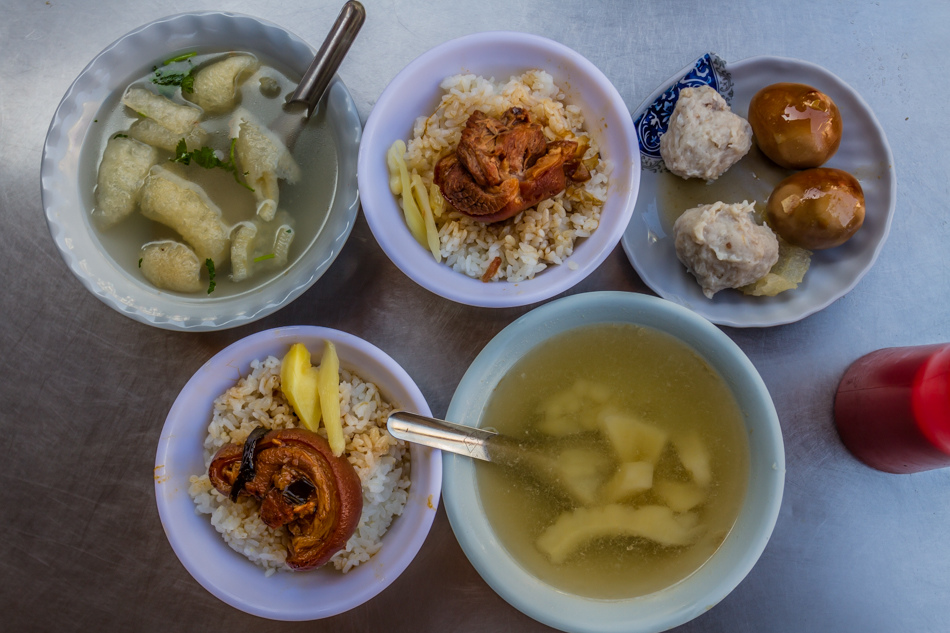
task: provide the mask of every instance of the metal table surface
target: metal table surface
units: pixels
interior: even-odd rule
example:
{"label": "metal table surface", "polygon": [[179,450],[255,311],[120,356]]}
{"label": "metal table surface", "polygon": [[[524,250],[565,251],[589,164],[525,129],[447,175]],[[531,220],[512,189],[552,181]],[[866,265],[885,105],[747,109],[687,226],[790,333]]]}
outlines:
{"label": "metal table surface", "polygon": [[[200,587],[179,563],[164,535],[155,506],[152,476],[156,443],[167,412],[184,382],[214,353],[249,333],[281,325],[314,324],[350,331],[385,350],[415,378],[436,415],[443,415],[465,368],[495,333],[531,307],[491,310],[454,304],[420,288],[391,265],[361,218],[331,271],[292,304],[250,326],[193,335],[151,328],[117,314],[86,291],[65,267],[48,232],[40,199],[39,166],[46,129],[59,100],[84,65],[115,38],[155,18],[190,10],[221,9],[265,17],[318,44],[338,13],[339,0],[144,2],[140,0],[87,2],[0,0],[0,306],[0,525],[0,606],[6,631],[78,630],[541,631],[544,627],[509,606],[482,581],[460,550],[442,509],[416,561],[386,591],[360,608],[328,620],[293,624],[261,620],[226,606]],[[763,329],[724,329],[759,369],[778,409],[787,451],[786,488],[778,523],[761,560],[732,594],[680,631],[947,631],[950,620],[950,470],[898,476],[867,469],[842,447],[833,425],[832,404],[836,384],[851,361],[876,348],[950,341],[950,303],[949,118],[950,86],[944,77],[950,39],[950,4],[940,0],[911,3],[859,0],[621,2],[598,0],[584,2],[364,0],[369,20],[340,70],[364,121],[390,78],[419,54],[445,40],[477,31],[511,28],[550,36],[581,52],[609,76],[632,111],[663,79],[708,50],[730,61],[765,54],[800,58],[825,66],[857,90],[875,112],[891,143],[898,180],[898,205],[890,236],[876,265],[851,293],[811,317],[790,325]],[[607,289],[649,293],[618,246],[601,267],[569,293]]]}

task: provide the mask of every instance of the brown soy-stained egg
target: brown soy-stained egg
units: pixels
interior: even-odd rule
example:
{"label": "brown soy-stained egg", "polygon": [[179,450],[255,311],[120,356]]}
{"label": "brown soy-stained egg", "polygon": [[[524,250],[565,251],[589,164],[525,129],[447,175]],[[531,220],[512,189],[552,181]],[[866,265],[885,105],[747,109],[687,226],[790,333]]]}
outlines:
{"label": "brown soy-stained egg", "polygon": [[767,220],[772,229],[790,244],[810,250],[817,250],[835,247],[850,239],[863,224],[865,213],[865,201],[861,184],[850,174],[841,170],[829,168],[815,168],[796,173],[781,181],[772,192],[767,204]]}
{"label": "brown soy-stained egg", "polygon": [[767,86],[755,94],[750,102],[748,119],[759,147],[765,155],[782,167],[793,169],[803,169],[819,167],[834,155],[840,144],[842,132],[842,119],[837,106],[829,96],[811,86],[795,83],[778,83]]}

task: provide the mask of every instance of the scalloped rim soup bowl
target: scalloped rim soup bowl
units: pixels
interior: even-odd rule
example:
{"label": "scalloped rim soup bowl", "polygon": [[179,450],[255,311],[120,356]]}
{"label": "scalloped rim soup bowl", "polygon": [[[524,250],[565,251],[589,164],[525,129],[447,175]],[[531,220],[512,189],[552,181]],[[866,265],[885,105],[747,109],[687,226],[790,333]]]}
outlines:
{"label": "scalloped rim soup bowl", "polygon": [[[484,307],[514,307],[542,301],[572,287],[597,268],[618,243],[632,215],[639,188],[640,160],[636,136],[628,108],[614,86],[595,65],[570,48],[540,36],[514,32],[484,32],[448,41],[419,56],[395,77],[381,95],[368,118],[360,151],[358,170],[362,210],[378,243],[398,268],[427,290],[459,303]],[[589,237],[577,240],[574,251],[562,264],[549,266],[534,277],[520,282],[496,281],[485,283],[435,261],[431,253],[420,246],[409,231],[401,209],[389,186],[387,151],[397,139],[410,140],[416,118],[430,115],[438,106],[442,92],[440,85],[446,78],[463,72],[501,81],[535,68],[548,72],[566,96],[565,102],[581,107],[587,132],[599,142],[602,157],[613,164],[599,226]]]}
{"label": "scalloped rim soup bowl", "polygon": [[391,357],[363,339],[337,330],[311,326],[296,326],[267,330],[239,340],[215,355],[188,381],[169,412],[158,443],[155,466],[155,496],[162,524],[171,546],[186,569],[204,588],[226,603],[247,613],[275,620],[313,620],[339,614],[363,604],[384,590],[405,570],[420,549],[436,516],[441,487],[441,461],[439,452],[417,445],[410,446],[411,480],[408,499],[401,516],[396,516],[382,540],[381,549],[367,561],[343,574],[330,567],[300,572],[278,572],[268,577],[263,569],[229,547],[211,524],[209,515],[196,513],[195,504],[188,492],[190,476],[204,473],[204,442],[211,419],[214,399],[250,372],[250,361],[273,355],[281,359],[293,343],[303,343],[316,354],[326,340],[335,343],[342,368],[354,371],[362,379],[375,383],[384,399],[396,407],[430,415],[429,407],[414,381]]}
{"label": "scalloped rim soup bowl", "polygon": [[[298,297],[328,269],[342,248],[352,228],[358,206],[356,164],[362,127],[354,102],[340,78],[335,77],[324,99],[329,131],[335,148],[338,167],[325,220],[318,215],[306,219],[313,229],[300,229],[291,250],[287,268],[262,282],[214,297],[202,292],[191,295],[162,291],[148,284],[134,264],[122,265],[104,249],[104,236],[91,222],[98,158],[92,150],[103,133],[98,121],[113,111],[115,95],[163,60],[185,52],[224,52],[237,49],[248,51],[291,76],[304,73],[316,51],[299,37],[276,25],[250,16],[220,12],[198,12],[171,16],[151,22],[117,39],[92,60],[71,85],[53,116],[43,152],[41,172],[42,198],[51,235],[70,270],[90,292],[113,309],[143,323],[170,330],[203,331],[235,327],[262,318]],[[125,228],[117,225],[110,232]]]}
{"label": "scalloped rim soup bowl", "polygon": [[731,339],[702,317],[669,301],[645,295],[619,292],[597,292],[573,295],[538,307],[512,323],[488,343],[465,373],[450,404],[446,419],[469,426],[491,426],[484,413],[497,384],[526,353],[567,331],[593,324],[636,324],[664,332],[686,344],[719,373],[729,387],[742,414],[749,446],[749,480],[736,522],[714,554],[694,572],[678,582],[656,592],[629,599],[595,599],[570,594],[538,579],[510,554],[488,521],[473,460],[444,453],[444,503],[448,518],[465,554],[488,584],[510,604],[540,622],[565,631],[652,633],[678,626],[702,614],[729,594],[754,566],[769,540],[780,508],[785,476],[784,448],[778,418],[768,390],[751,362]]}

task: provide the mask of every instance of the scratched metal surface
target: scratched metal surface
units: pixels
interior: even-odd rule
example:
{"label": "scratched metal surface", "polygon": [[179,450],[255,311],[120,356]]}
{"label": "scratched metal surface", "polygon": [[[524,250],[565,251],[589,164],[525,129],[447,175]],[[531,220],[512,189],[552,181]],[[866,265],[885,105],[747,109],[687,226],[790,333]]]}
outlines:
{"label": "scratched metal surface", "polygon": [[[179,389],[205,360],[234,340],[262,329],[286,324],[318,324],[358,334],[388,352],[416,379],[436,415],[442,415],[467,365],[496,332],[529,308],[492,310],[455,305],[415,286],[386,259],[361,218],[331,271],[293,304],[253,325],[218,333],[180,334],[150,328],[115,313],[85,291],[66,269],[46,229],[39,192],[40,157],[47,126],[63,93],[88,60],[125,31],[164,15],[198,9],[223,9],[267,17],[317,44],[331,24],[340,3],[326,0],[184,2],[0,0],[0,368],[0,605],[6,630],[120,630],[501,631],[546,630],[506,604],[479,578],[458,547],[442,510],[418,558],[391,587],[363,607],[326,621],[290,624],[259,620],[231,608],[206,593],[179,564],[163,534],[154,503],[152,467],[160,426]],[[768,329],[726,330],[758,367],[775,400],[786,441],[787,483],[779,522],[759,564],[729,597],[680,631],[945,631],[950,620],[950,470],[903,476],[881,474],[857,463],[840,445],[832,423],[832,395],[848,363],[879,347],[950,341],[950,256],[948,83],[944,79],[950,29],[950,5],[940,0],[904,4],[858,0],[759,3],[754,0],[645,2],[367,1],[368,22],[340,71],[365,119],[390,78],[417,55],[446,39],[486,29],[516,29],[552,36],[588,56],[614,82],[631,110],[668,75],[708,50],[730,60],[765,54],[802,58],[830,69],[861,93],[882,123],[894,151],[899,203],[890,237],[875,267],[849,295],[801,323]],[[605,289],[648,292],[619,249],[571,293]]]}

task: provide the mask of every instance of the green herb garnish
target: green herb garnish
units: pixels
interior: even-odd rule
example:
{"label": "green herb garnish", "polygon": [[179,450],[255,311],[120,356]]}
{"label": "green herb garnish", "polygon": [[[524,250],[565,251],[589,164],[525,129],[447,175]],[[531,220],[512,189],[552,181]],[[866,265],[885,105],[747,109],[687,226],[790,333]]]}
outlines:
{"label": "green herb garnish", "polygon": [[[168,69],[161,69],[153,65],[153,76],[150,80],[157,85],[164,86],[180,86],[183,93],[194,93],[194,76],[195,68],[188,61],[189,67],[186,72],[176,71]],[[176,60],[165,61],[163,65],[171,63]]]}
{"label": "green herb garnish", "polygon": [[215,269],[213,260],[210,258],[206,258],[205,265],[209,274],[209,285],[207,293],[210,294],[214,291],[216,285],[215,278]]}
{"label": "green herb garnish", "polygon": [[164,61],[162,65],[168,65],[177,62],[181,62],[189,59],[196,56],[198,52],[193,51],[169,59]]}
{"label": "green herb garnish", "polygon": [[143,262],[143,258],[140,258],[138,261],[138,268],[141,268]]}
{"label": "green herb garnish", "polygon": [[275,253],[271,253],[263,255],[262,255],[253,259],[253,262],[256,263],[267,260],[275,258]]}
{"label": "green herb garnish", "polygon": [[120,138],[128,138],[128,135],[123,133],[117,133],[112,137],[113,139]]}
{"label": "green herb garnish", "polygon": [[236,139],[231,139],[231,143],[228,161],[223,161],[218,158],[213,148],[205,146],[189,152],[185,139],[181,139],[176,146],[175,156],[171,161],[185,165],[190,165],[192,161],[197,165],[207,169],[220,168],[232,174],[236,182],[250,191],[254,192],[253,188],[245,182],[241,181],[237,170],[234,155]]}

